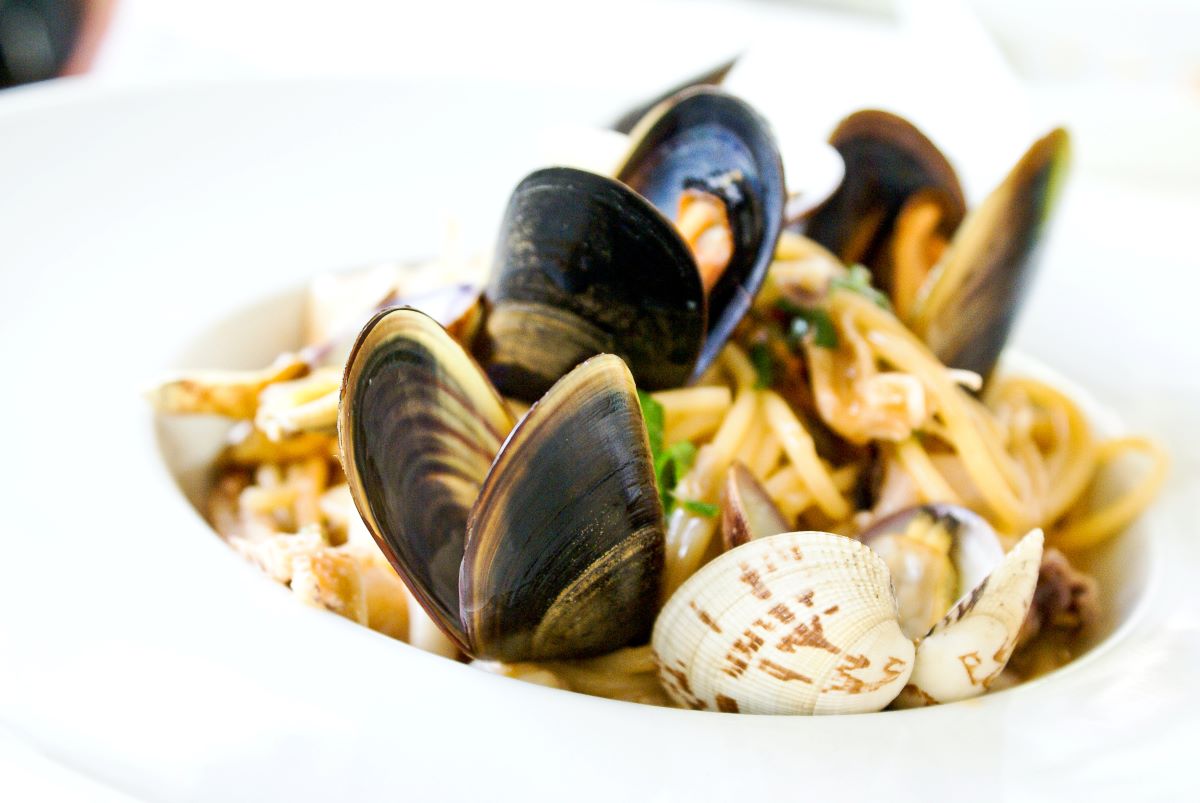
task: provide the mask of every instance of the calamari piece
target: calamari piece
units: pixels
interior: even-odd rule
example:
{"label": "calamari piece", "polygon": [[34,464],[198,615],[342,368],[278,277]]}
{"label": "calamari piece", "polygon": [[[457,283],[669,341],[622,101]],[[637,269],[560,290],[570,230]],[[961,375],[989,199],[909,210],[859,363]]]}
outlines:
{"label": "calamari piece", "polygon": [[[365,532],[365,525],[361,525],[361,519],[355,507],[347,483],[340,483],[325,490],[320,497],[319,506],[334,543],[340,544],[349,540],[349,532],[353,521],[357,519]],[[368,532],[366,536],[366,544],[374,544]]]}
{"label": "calamari piece", "polygon": [[257,411],[260,393],[270,384],[296,378],[309,371],[309,362],[301,356],[293,353],[283,353],[269,366],[260,370],[232,371],[201,371],[181,373],[161,381],[146,392],[146,397],[157,412],[171,414],[211,414],[237,419],[252,419]]}
{"label": "calamari piece", "polygon": [[294,556],[292,560],[291,590],[308,604],[324,608],[363,625],[368,624],[368,602],[358,562],[351,555],[334,547]]}
{"label": "calamari piece", "polygon": [[358,564],[367,608],[367,624],[371,629],[400,640],[408,638],[411,629],[407,588],[375,544],[365,548],[356,545],[348,544],[341,550],[354,557]]}
{"label": "calamari piece", "polygon": [[319,527],[314,526],[305,528],[296,533],[286,533],[280,532],[253,538],[234,538],[230,542],[234,549],[255,563],[274,580],[286,584],[290,583],[293,578],[295,558],[311,556],[329,548],[328,542],[323,532]]}
{"label": "calamari piece", "polygon": [[304,378],[268,385],[260,394],[254,423],[269,439],[277,441],[287,436],[303,432],[311,432],[329,435],[336,435],[337,410],[341,380],[341,369],[321,368]]}
{"label": "calamari piece", "polygon": [[284,463],[315,456],[330,457],[336,451],[336,440],[333,436],[314,433],[300,433],[274,441],[249,421],[244,421],[235,426],[228,435],[228,444],[218,458],[219,465],[255,467],[265,463]]}

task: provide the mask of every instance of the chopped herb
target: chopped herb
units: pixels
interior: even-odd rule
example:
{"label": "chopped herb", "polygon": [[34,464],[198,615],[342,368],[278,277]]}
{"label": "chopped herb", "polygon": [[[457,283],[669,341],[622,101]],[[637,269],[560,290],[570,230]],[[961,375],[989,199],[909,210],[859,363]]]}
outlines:
{"label": "chopped herb", "polygon": [[680,441],[670,446],[655,458],[655,473],[665,514],[669,514],[674,506],[673,490],[680,480],[690,469],[695,459],[696,448],[690,441]]}
{"label": "chopped herb", "polygon": [[837,332],[833,323],[827,312],[821,309],[799,309],[789,328],[789,338],[795,345],[811,331],[814,344],[820,347],[832,349],[837,348],[839,343]]}
{"label": "chopped herb", "polygon": [[663,406],[648,393],[638,390],[638,396],[647,431],[652,458],[657,463],[658,456],[662,451],[665,414]]}
{"label": "chopped herb", "polygon": [[885,310],[891,310],[891,305],[886,295],[872,286],[872,274],[864,265],[856,264],[851,267],[845,276],[834,277],[830,284],[831,288],[843,289],[855,292],[866,297]]}
{"label": "chopped herb", "polygon": [[719,514],[720,510],[718,505],[692,500],[682,500],[681,504],[686,510],[695,514],[709,518],[713,518]]}
{"label": "chopped herb", "polygon": [[[680,479],[691,469],[696,457],[696,446],[688,441],[681,441],[664,448],[664,407],[649,394],[639,390],[638,396],[646,426],[656,481],[665,514],[670,514],[679,500],[675,498],[674,490]],[[720,512],[717,506],[685,499],[682,503],[687,510],[710,518]]]}
{"label": "chopped herb", "polygon": [[758,390],[771,387],[774,379],[774,366],[770,351],[766,344],[759,343],[751,347],[749,355],[757,375],[755,386]]}

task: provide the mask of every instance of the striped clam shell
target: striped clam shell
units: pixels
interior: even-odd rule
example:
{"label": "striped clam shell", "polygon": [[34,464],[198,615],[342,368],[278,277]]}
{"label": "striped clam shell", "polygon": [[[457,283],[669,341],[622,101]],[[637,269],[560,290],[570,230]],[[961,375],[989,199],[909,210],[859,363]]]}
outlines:
{"label": "striped clam shell", "polygon": [[1032,603],[1042,557],[1044,537],[1039,528],[1023,537],[991,574],[958,602],[918,645],[914,669],[908,684],[896,702],[896,707],[910,707],[957,701],[982,694],[1003,670],[1015,646],[1019,632]]}
{"label": "striped clam shell", "polygon": [[654,628],[652,643],[664,687],[677,703],[691,708],[758,714],[826,714],[880,711],[900,693],[913,669],[914,645],[900,630],[887,567],[875,553],[853,539],[822,532],[792,532],[754,540],[719,556],[687,580],[666,603]]}

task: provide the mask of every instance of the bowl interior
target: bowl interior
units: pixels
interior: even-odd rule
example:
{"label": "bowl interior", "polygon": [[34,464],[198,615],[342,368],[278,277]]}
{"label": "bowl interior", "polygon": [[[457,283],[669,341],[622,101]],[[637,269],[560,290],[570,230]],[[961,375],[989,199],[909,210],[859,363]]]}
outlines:
{"label": "bowl interior", "polygon": [[[171,369],[254,369],[268,364],[280,353],[301,346],[306,290],[300,286],[238,309],[197,335],[183,349]],[[1098,579],[1104,613],[1079,646],[1088,653],[1118,632],[1135,614],[1147,588],[1153,558],[1147,526],[1137,522],[1124,533],[1093,550],[1073,557],[1072,562]],[[218,417],[158,415],[155,420],[156,436],[164,466],[187,499],[203,516],[204,500],[211,485],[213,465],[232,423]],[[1121,434],[1120,421],[1082,388],[1023,354],[1007,353],[999,370],[1049,380],[1070,394],[1083,408],[1101,435]],[[1108,493],[1134,478],[1128,466],[1118,465],[1099,492]],[[231,549],[230,560],[242,560]]]}

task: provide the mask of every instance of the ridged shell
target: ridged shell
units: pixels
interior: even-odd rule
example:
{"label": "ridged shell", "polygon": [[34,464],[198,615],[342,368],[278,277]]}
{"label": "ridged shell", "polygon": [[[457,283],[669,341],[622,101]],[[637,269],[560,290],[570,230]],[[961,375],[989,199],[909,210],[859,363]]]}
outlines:
{"label": "ridged shell", "polygon": [[632,376],[618,356],[600,355],[581,364],[556,383],[515,428],[497,456],[471,513],[462,565],[460,610],[475,656],[511,661],[586,657],[645,642],[653,623],[664,553],[662,518],[646,431]]}
{"label": "ridged shell", "polygon": [[468,517],[494,457],[515,422],[479,367],[435,320],[412,308],[398,308],[377,313],[363,328],[348,357],[339,409],[338,429],[343,465],[356,506],[377,543],[416,598],[443,630],[468,650],[460,622],[458,581]]}
{"label": "ridged shell", "polygon": [[909,682],[895,707],[909,707],[957,701],[982,694],[1004,668],[1015,646],[1018,634],[1032,604],[1042,556],[1044,538],[1041,529],[1035,529],[1025,536],[1008,554],[1000,565],[967,595],[963,597],[918,645],[914,668]]}
{"label": "ridged shell", "polygon": [[887,567],[877,555],[853,539],[821,532],[793,532],[755,540],[721,555],[696,572],[670,597],[655,625],[652,642],[664,687],[676,702],[692,708],[758,714],[829,714],[878,711],[892,701],[907,682],[913,666],[914,644],[900,632]]}

